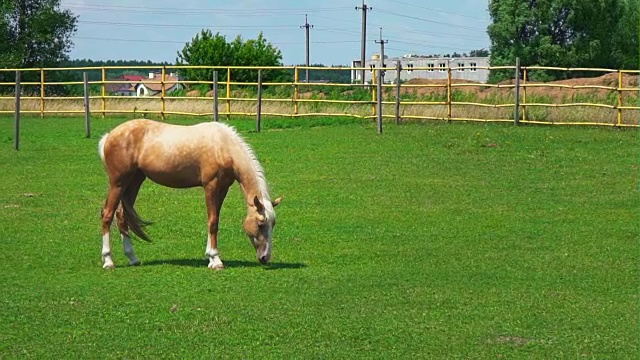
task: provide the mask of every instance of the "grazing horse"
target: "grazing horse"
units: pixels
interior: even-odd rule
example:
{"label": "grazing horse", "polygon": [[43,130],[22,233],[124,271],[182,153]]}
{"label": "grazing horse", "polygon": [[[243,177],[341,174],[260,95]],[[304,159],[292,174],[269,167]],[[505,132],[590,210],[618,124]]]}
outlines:
{"label": "grazing horse", "polygon": [[209,261],[208,268],[219,270],[224,268],[217,248],[218,240],[217,236],[220,210],[229,188],[236,180],[244,191],[247,207],[247,214],[243,227],[256,251],[258,261],[264,265],[270,260],[272,233],[275,223],[274,207],[280,202],[281,198],[271,201],[263,169],[251,148],[232,127],[220,123],[210,122],[189,126],[167,124],[145,119],[136,119],[125,122],[103,136],[99,143],[99,153],[106,169],[109,181],[108,195],[101,214],[103,238],[102,253],[103,269],[115,269],[111,251],[110,230],[114,215],[123,241],[124,251],[133,266],[140,263],[134,253],[128,229],[148,242],[149,238],[142,228],[149,223],[141,219],[133,207],[140,188],[146,178],[164,186],[175,188],[203,187],[208,215],[208,238],[205,254]]}

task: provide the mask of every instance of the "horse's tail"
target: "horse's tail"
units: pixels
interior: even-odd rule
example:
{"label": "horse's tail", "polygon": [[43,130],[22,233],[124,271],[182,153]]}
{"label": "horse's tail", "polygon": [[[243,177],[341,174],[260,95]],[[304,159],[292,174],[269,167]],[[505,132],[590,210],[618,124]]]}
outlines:
{"label": "horse's tail", "polygon": [[104,164],[105,159],[105,155],[104,150],[105,144],[108,137],[109,133],[104,134],[99,142],[98,147],[98,151],[101,158]]}
{"label": "horse's tail", "polygon": [[134,208],[130,197],[126,194],[122,197],[121,201],[123,212],[125,222],[134,233],[143,240],[151,243],[151,240],[147,233],[144,231],[144,227],[152,223],[141,218]]}

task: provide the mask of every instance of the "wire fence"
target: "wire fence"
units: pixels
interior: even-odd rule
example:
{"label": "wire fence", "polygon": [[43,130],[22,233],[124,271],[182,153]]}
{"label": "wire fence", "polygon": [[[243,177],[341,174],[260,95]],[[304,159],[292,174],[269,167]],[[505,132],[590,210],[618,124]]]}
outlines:
{"label": "wire fence", "polygon": [[[311,67],[169,66],[0,69],[0,79],[17,78],[13,81],[0,82],[0,114],[75,115],[82,114],[108,116],[113,114],[154,115],[164,118],[169,115],[208,116],[256,116],[269,115],[283,117],[326,116],[348,116],[369,119],[393,119],[397,122],[424,120],[511,122],[527,124],[595,125],[625,127],[637,127],[640,113],[638,79],[640,70],[625,70],[590,68],[524,67],[518,66],[476,67],[472,69],[510,72],[515,80],[496,84],[480,83],[461,79],[457,74],[470,68],[450,67],[437,69],[416,67],[404,70],[398,61],[393,68]],[[348,82],[308,82],[300,80],[300,73],[319,71],[348,71],[352,73],[364,70],[373,72],[372,84],[359,84]],[[234,74],[266,72],[277,71],[292,73],[292,81],[234,81]],[[413,69],[447,73],[440,79],[413,79],[402,81]],[[206,80],[182,80],[179,73],[195,69],[213,72],[216,76]],[[534,82],[531,75],[541,71],[558,73],[567,80],[547,82]],[[149,71],[148,77],[134,79],[109,76],[110,72]],[[85,80],[64,81],[79,72],[88,74]],[[590,75],[589,77],[573,78],[576,73]]]}

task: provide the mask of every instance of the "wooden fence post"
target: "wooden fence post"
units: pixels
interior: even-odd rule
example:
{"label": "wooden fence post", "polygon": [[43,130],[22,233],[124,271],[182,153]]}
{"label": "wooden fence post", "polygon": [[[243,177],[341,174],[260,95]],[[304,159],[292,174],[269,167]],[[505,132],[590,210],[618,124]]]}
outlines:
{"label": "wooden fence post", "polygon": [[101,73],[102,82],[101,85],[101,106],[102,114],[101,116],[103,120],[106,116],[106,97],[105,99],[106,93],[106,83],[105,85],[106,79],[106,68],[102,66]]}
{"label": "wooden fence post", "polygon": [[166,76],[166,66],[163,66],[161,70],[161,117],[163,121],[165,120],[166,102],[165,95],[166,97],[166,88],[165,84]]}
{"label": "wooden fence post", "polygon": [[622,70],[619,70],[618,75],[618,94],[617,115],[617,126],[621,126],[623,118],[622,114],[623,100],[622,87],[623,89],[623,74]]}
{"label": "wooden fence post", "polygon": [[515,97],[514,120],[514,124],[517,125],[519,124],[519,118],[520,96],[520,76],[521,70],[520,59],[518,56],[516,59],[515,82]]}
{"label": "wooden fence post", "polygon": [[396,64],[396,88],[395,111],[395,122],[397,126],[400,122],[400,113],[401,91],[401,73],[402,69],[400,60],[398,60]]}
{"label": "wooden fence post", "polygon": [[44,68],[41,68],[40,71],[40,117],[44,119],[45,102],[45,98],[44,100],[45,94],[45,84],[44,86],[45,79],[45,75]]}
{"label": "wooden fence post", "polygon": [[299,105],[297,100],[299,99],[299,84],[298,86],[299,80],[299,70],[297,66],[294,69],[294,115],[297,115],[299,112]]}
{"label": "wooden fence post", "polygon": [[382,130],[383,110],[382,106],[383,96],[383,89],[382,85],[383,81],[382,70],[377,72],[377,87],[376,85],[377,93],[376,105],[377,107],[377,130],[378,134],[382,134]]}
{"label": "wooden fence post", "polygon": [[256,127],[258,133],[261,129],[261,122],[262,100],[262,69],[258,70],[257,101]]}
{"label": "wooden fence post", "polygon": [[21,81],[21,72],[16,70],[15,91],[15,115],[14,119],[15,121],[14,128],[14,150],[19,150],[20,121],[20,113]]}
{"label": "wooden fence post", "polygon": [[90,111],[89,94],[88,73],[85,71],[83,74],[84,99],[85,121],[85,134],[86,138],[90,138]]}
{"label": "wooden fence post", "polygon": [[452,75],[451,70],[450,63],[448,60],[447,65],[447,121],[450,122],[452,117]]}
{"label": "wooden fence post", "polygon": [[523,73],[522,82],[523,97],[521,105],[522,111],[521,121],[526,122],[527,118],[527,85],[526,87],[528,75],[527,69],[526,65],[522,70]]}
{"label": "wooden fence post", "polygon": [[220,121],[219,120],[219,112],[218,105],[219,107],[218,101],[219,97],[218,90],[218,72],[214,70],[213,73],[213,86],[212,90],[213,102],[213,120],[216,122]]}
{"label": "wooden fence post", "polygon": [[230,101],[231,95],[231,67],[228,67],[227,70],[226,96],[227,99],[226,104],[226,113],[227,113],[226,117],[227,121],[229,121],[231,114],[231,99]]}

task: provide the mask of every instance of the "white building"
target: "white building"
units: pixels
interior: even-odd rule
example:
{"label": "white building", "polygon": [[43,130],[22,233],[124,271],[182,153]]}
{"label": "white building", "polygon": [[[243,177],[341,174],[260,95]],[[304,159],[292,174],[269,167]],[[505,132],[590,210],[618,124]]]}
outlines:
{"label": "white building", "polygon": [[[451,68],[452,79],[460,79],[469,80],[482,83],[486,83],[489,75],[489,70],[481,68],[489,66],[489,57],[434,58],[414,55],[406,55],[399,58],[385,58],[384,63],[386,69],[384,77],[384,83],[390,83],[395,82],[396,76],[396,65],[399,60],[402,68],[401,75],[401,80],[405,81],[416,78],[427,79],[447,79],[447,69]],[[365,83],[371,83],[373,68],[379,69],[381,65],[380,55],[374,54],[371,59],[365,61],[365,67],[369,69],[365,71]],[[351,83],[361,82],[361,70],[351,70]],[[351,67],[360,67],[360,60],[354,60]]]}

